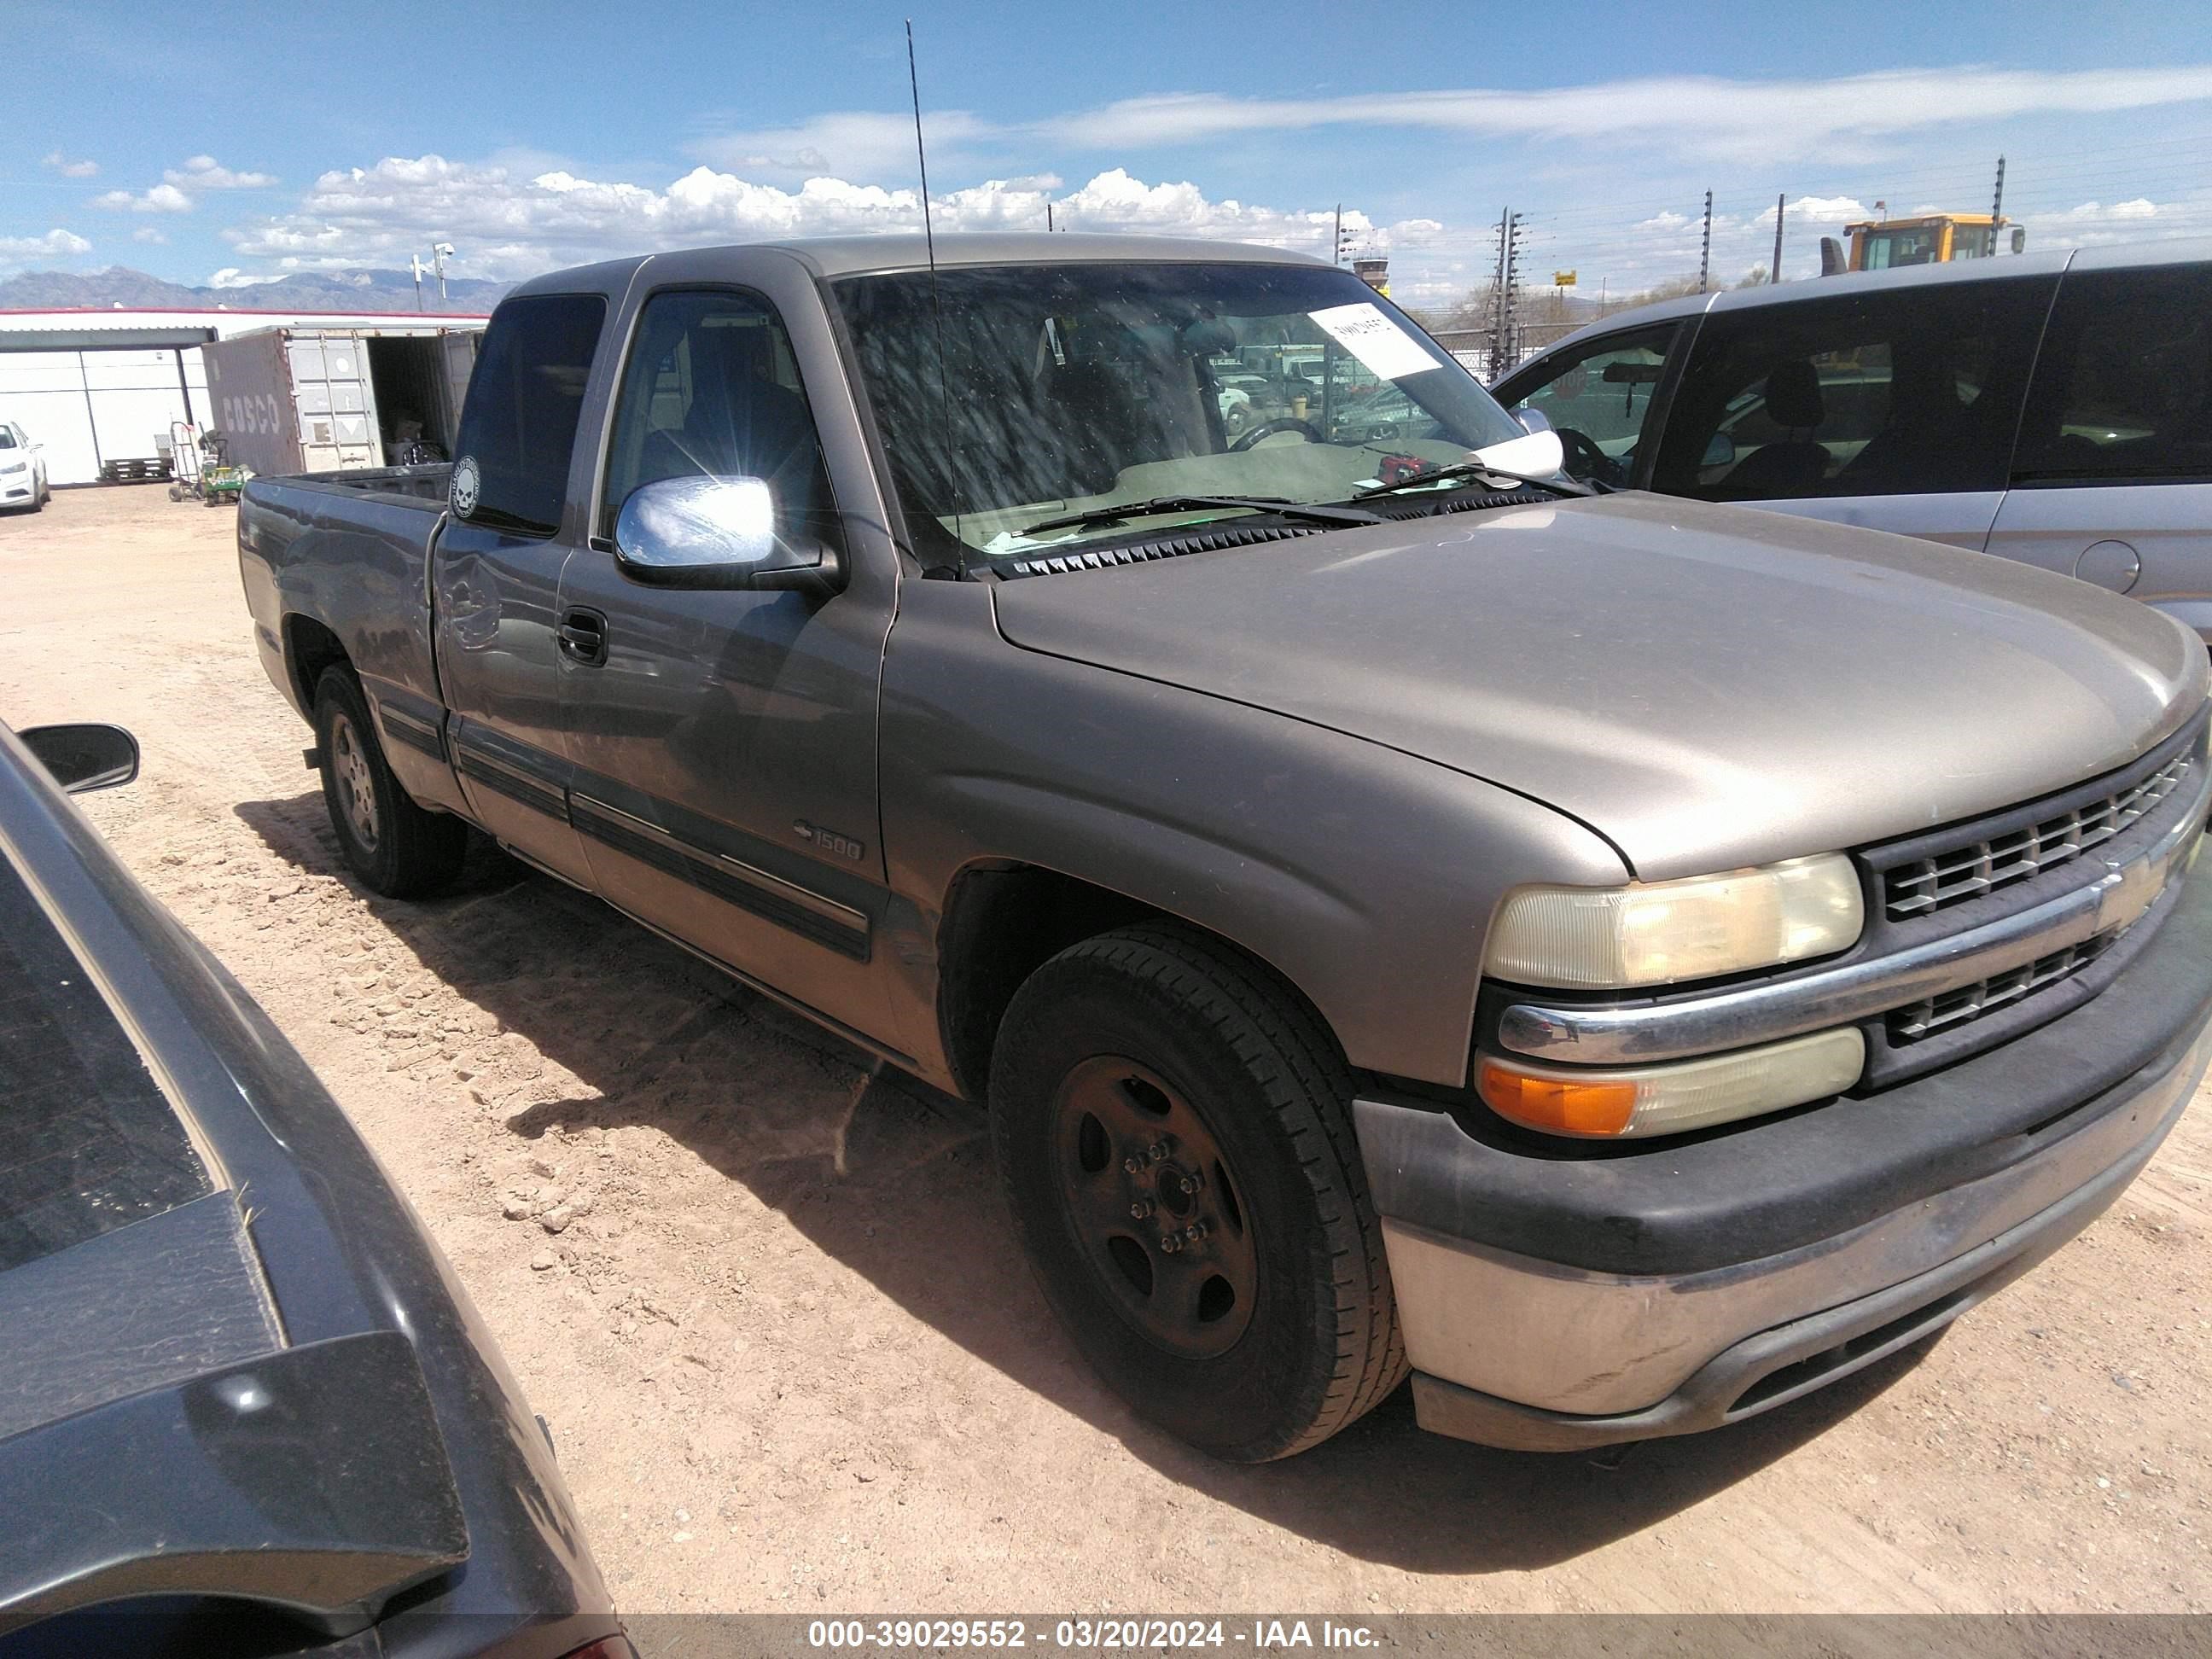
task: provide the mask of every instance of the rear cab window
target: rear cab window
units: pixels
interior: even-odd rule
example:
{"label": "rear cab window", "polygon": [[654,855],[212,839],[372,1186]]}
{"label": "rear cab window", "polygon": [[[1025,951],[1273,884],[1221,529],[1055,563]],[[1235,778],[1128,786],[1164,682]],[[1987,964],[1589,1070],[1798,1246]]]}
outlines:
{"label": "rear cab window", "polygon": [[2069,273],[2062,285],[2038,366],[2014,469],[2014,480],[2025,485],[2203,481],[2212,479],[2212,264]]}
{"label": "rear cab window", "polygon": [[580,416],[607,305],[601,295],[545,295],[512,299],[500,305],[488,328],[471,380],[455,447],[454,509],[457,516],[486,528],[534,537],[550,537],[560,526]]}
{"label": "rear cab window", "polygon": [[1789,301],[1709,314],[1688,361],[1656,459],[1650,487],[1666,493],[1728,501],[2003,489],[2032,362],[2055,278],[2026,277],[1954,283]]}

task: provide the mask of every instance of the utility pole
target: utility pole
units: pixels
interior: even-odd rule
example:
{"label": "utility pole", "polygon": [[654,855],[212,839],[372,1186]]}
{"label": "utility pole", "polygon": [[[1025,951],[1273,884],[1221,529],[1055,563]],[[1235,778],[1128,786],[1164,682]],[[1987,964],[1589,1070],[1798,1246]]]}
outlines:
{"label": "utility pole", "polygon": [[1054,220],[1053,205],[1048,198],[1046,204],[1048,222],[1048,232],[1051,233],[1054,229]]}
{"label": "utility pole", "polygon": [[1504,285],[1503,292],[1503,324],[1501,331],[1504,356],[1502,367],[1494,367],[1493,374],[1504,372],[1518,360],[1517,322],[1517,301],[1520,280],[1519,252],[1522,235],[1522,216],[1512,212],[1507,218],[1504,252]]}
{"label": "utility pole", "polygon": [[441,242],[433,245],[433,262],[437,281],[442,310],[447,303],[445,259],[456,252],[453,245]]}
{"label": "utility pole", "polygon": [[2002,212],[2006,164],[2004,156],[2001,155],[1997,159],[1992,212],[1990,251],[1992,255],[1996,254],[1997,245],[1997,232],[2002,222]]}
{"label": "utility pole", "polygon": [[1510,209],[1502,210],[1498,233],[1498,250],[1494,273],[1489,349],[1489,378],[1494,380],[1502,374],[1503,335],[1505,324],[1505,292],[1509,232],[1512,217]]}
{"label": "utility pole", "polygon": [[1712,215],[1712,191],[1706,190],[1704,199],[1703,233],[1698,290],[1701,294],[1709,290],[1710,250]]}
{"label": "utility pole", "polygon": [[1786,192],[1778,195],[1775,235],[1772,258],[1770,268],[1769,285],[1779,283],[1782,258]]}
{"label": "utility pole", "polygon": [[1333,239],[1333,260],[1339,265],[1342,264],[1343,244],[1342,214],[1341,203],[1336,205],[1334,216],[1334,230]]}
{"label": "utility pole", "polygon": [[422,281],[423,270],[419,254],[410,253],[410,264],[414,282],[418,313],[424,309]]}

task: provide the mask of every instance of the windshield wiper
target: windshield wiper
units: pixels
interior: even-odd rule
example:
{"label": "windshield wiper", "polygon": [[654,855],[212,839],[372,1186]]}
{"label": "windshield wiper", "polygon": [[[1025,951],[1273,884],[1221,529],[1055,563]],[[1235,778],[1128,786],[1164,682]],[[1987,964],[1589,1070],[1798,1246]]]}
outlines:
{"label": "windshield wiper", "polygon": [[1106,505],[1029,525],[1021,533],[1030,536],[1048,530],[1119,521],[1132,518],[1166,513],[1216,508],[1251,510],[1321,524],[1344,526],[1374,524],[1381,521],[1376,514],[1346,507],[1311,506],[1291,502],[1285,498],[1237,495],[1161,495],[1135,502]]}
{"label": "windshield wiper", "polygon": [[1480,461],[1470,461],[1432,469],[1358,490],[1349,499],[1355,501],[1453,478],[1479,476],[1504,480],[1512,483],[1540,489],[1567,497],[1589,497],[1612,491],[1560,478],[1544,477],[1516,472]]}

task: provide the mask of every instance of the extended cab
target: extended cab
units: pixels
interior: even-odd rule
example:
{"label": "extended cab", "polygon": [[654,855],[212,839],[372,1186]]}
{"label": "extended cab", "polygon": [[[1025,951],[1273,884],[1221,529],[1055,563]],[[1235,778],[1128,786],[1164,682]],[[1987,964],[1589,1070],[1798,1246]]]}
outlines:
{"label": "extended cab", "polygon": [[[1196,242],[1050,236],[842,241],[659,254],[535,279],[501,305],[483,343],[451,466],[252,483],[240,519],[240,569],[267,672],[307,719],[344,855],[378,892],[424,892],[453,872],[470,825],[921,1079],[988,1103],[1009,1204],[1071,1340],[1140,1411],[1211,1452],[1258,1460],[1316,1444],[1413,1376],[1424,1424],[1505,1446],[1581,1446],[1711,1426],[1789,1400],[1938,1328],[2087,1224],[2148,1160],[2193,1092],[2212,1016],[2212,891],[2187,871],[2208,807],[2206,653],[2174,620],[2052,574],[1899,537],[1562,481],[1551,434],[1525,434],[1452,359],[1353,275],[1292,254]],[[1291,350],[1318,359],[1310,392],[1229,417],[1223,389],[1271,375]]]}

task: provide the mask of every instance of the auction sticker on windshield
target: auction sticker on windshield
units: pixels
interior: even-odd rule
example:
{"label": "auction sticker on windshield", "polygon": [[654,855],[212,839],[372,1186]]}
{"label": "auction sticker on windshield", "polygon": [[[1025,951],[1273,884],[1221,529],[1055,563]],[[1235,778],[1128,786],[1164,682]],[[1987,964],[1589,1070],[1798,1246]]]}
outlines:
{"label": "auction sticker on windshield", "polygon": [[1385,379],[1394,380],[1439,366],[1413,338],[1372,303],[1357,302],[1310,313],[1310,317],[1372,371]]}

